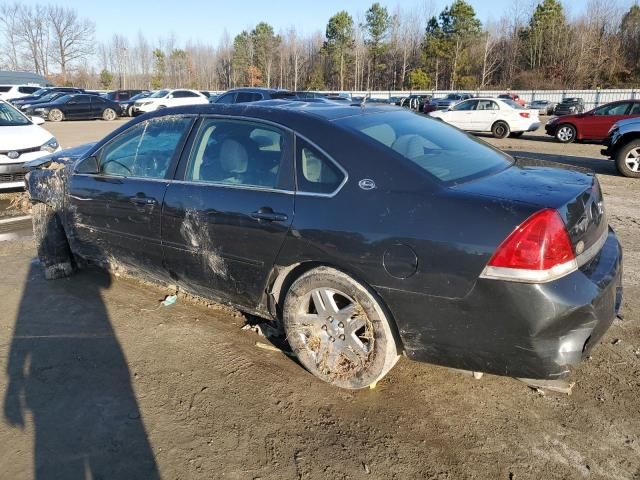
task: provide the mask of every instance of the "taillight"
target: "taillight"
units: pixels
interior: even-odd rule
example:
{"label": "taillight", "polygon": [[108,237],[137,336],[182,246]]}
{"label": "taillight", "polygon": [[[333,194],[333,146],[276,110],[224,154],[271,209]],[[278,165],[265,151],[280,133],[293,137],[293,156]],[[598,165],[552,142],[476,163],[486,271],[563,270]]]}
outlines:
{"label": "taillight", "polygon": [[530,116],[529,112],[521,112],[519,113],[521,117],[525,118],[529,118]]}
{"label": "taillight", "polygon": [[533,283],[551,281],[577,269],[577,261],[565,226],[558,212],[553,209],[547,209],[537,212],[516,228],[499,246],[483,272],[482,277]]}

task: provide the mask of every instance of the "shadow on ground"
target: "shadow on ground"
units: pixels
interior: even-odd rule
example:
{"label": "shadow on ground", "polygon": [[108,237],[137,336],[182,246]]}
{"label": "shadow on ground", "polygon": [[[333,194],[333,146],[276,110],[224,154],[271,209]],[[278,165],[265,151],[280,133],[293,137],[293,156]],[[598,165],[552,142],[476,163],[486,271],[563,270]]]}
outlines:
{"label": "shadow on ground", "polygon": [[4,400],[4,417],[7,424],[23,429],[30,416],[35,432],[34,457],[34,479],[158,479],[158,471],[133,390],[125,357],[112,328],[101,293],[110,286],[110,276],[101,272],[80,272],[72,278],[52,281],[44,280],[42,269],[34,262],[29,271],[12,338],[8,362],[8,385]]}

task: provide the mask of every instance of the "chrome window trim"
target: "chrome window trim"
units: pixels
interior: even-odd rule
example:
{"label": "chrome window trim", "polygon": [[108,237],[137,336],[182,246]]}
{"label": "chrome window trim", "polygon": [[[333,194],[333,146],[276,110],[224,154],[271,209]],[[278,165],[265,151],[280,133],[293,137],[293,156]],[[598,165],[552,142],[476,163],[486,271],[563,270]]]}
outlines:
{"label": "chrome window trim", "polygon": [[307,192],[302,190],[298,190],[297,173],[297,144],[294,145],[295,149],[294,167],[296,184],[296,193],[300,195],[325,198],[332,198],[336,196],[347,182],[349,178],[348,172],[330,155],[323,149],[303,135],[302,135],[294,131],[295,136],[300,138],[315,148],[327,158],[342,172],[344,176],[343,180],[333,192],[329,193],[325,193]]}

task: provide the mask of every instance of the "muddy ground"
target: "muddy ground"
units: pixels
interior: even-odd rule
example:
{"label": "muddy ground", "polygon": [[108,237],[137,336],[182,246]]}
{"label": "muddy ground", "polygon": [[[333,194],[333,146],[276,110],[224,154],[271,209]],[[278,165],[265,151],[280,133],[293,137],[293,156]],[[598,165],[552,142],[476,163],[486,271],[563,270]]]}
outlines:
{"label": "muddy ground", "polygon": [[[514,379],[486,375],[480,380],[445,368],[403,360],[375,389],[355,392],[337,390],[316,380],[285,354],[255,347],[263,339],[254,333],[240,330],[245,320],[225,309],[201,307],[180,299],[175,306],[158,308],[158,302],[167,292],[94,271],[84,271],[67,280],[44,281],[30,240],[0,242],[0,356],[3,419],[0,425],[0,479],[40,478],[73,479],[200,479],[219,478],[242,479],[458,479],[462,478],[491,479],[567,478],[640,479],[640,256],[633,247],[640,237],[640,181],[618,177],[612,164],[601,158],[598,145],[557,145],[538,134],[515,140],[489,141],[513,153],[591,167],[600,174],[610,220],[625,247],[623,321],[617,321],[572,379],[576,383],[572,396],[536,392]],[[65,147],[97,138],[116,123],[96,122],[46,124]]]}

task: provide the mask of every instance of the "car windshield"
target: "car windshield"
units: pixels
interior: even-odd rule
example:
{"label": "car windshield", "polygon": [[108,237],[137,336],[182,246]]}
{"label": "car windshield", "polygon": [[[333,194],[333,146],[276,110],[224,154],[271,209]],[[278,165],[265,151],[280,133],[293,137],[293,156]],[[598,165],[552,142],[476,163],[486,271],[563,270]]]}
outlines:
{"label": "car windshield", "polygon": [[53,92],[55,93],[50,93],[42,96],[39,100],[44,102],[51,101],[55,100],[57,97],[61,96],[59,92]]}
{"label": "car windshield", "polygon": [[162,98],[166,96],[169,92],[168,90],[160,90],[150,95],[149,98]]}
{"label": "car windshield", "polygon": [[46,88],[42,88],[31,94],[34,96],[41,96],[45,94],[45,93],[49,91],[50,90]]}
{"label": "car windshield", "polygon": [[140,93],[130,98],[129,101],[133,101],[138,100],[144,98],[145,98],[150,95],[147,93]]}
{"label": "car windshield", "polygon": [[507,99],[501,98],[501,101],[506,104],[515,109],[525,109],[522,106],[513,100],[509,98]]}
{"label": "car windshield", "polygon": [[445,98],[445,99],[456,100],[460,98],[460,95],[456,94],[448,94]]}
{"label": "car windshield", "polygon": [[13,107],[6,103],[2,102],[0,105],[0,126],[23,126],[31,124],[30,120]]}
{"label": "car windshield", "polygon": [[506,168],[512,164],[512,158],[479,140],[461,131],[434,119],[410,112],[401,111],[367,115],[358,115],[337,120],[336,123],[363,134],[412,162],[430,175],[445,183],[455,183],[486,175],[492,172]]}
{"label": "car windshield", "polygon": [[60,104],[68,102],[70,99],[74,97],[74,95],[64,95],[60,97],[55,99],[52,103],[55,103]]}

